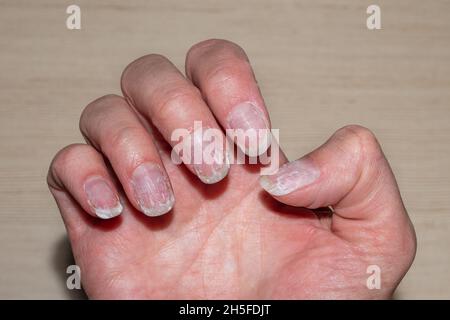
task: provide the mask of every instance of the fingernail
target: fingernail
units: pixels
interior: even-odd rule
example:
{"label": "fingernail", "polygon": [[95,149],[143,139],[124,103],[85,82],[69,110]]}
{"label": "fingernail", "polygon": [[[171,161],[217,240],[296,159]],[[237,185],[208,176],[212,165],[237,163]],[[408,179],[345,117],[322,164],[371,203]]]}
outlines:
{"label": "fingernail", "polygon": [[279,168],[279,170],[273,175],[262,176],[260,179],[260,184],[266,191],[275,196],[282,196],[290,193],[296,190],[311,184],[320,176],[320,172],[310,159],[304,158],[286,164]]}
{"label": "fingernail", "polygon": [[118,196],[115,191],[111,188],[109,184],[104,178],[100,177],[92,177],[86,181],[84,185],[84,189],[88,199],[88,203],[98,217],[104,219],[109,219],[119,215],[123,209]]}
{"label": "fingernail", "polygon": [[227,151],[225,150],[226,146],[221,143],[217,143],[214,139],[211,141],[206,140],[202,129],[193,132],[185,143],[189,143],[192,151],[191,154],[191,163],[196,174],[203,183],[210,184],[216,183],[223,179],[228,173],[230,167],[229,163],[230,163]]}
{"label": "fingernail", "polygon": [[231,129],[254,130],[255,137],[258,137],[257,141],[249,142],[246,137],[245,142],[243,142],[238,140],[237,144],[242,151],[248,155],[254,157],[261,155],[269,148],[271,141],[271,135],[268,122],[262,110],[249,102],[244,102],[234,107],[227,117],[228,124]]}
{"label": "fingernail", "polygon": [[134,190],[134,194],[142,212],[148,216],[153,216],[151,217],[162,215],[171,210],[174,204],[174,197],[170,183],[168,178],[159,165],[151,163],[145,163],[140,165],[133,171],[131,184]]}

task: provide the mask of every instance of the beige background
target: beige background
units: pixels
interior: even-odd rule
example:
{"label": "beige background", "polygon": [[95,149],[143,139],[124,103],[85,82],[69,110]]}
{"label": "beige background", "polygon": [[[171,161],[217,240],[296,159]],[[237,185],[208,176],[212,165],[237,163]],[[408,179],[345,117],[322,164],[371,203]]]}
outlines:
{"label": "beige background", "polygon": [[66,8],[72,1],[41,0],[35,1],[1,0],[0,6],[0,298],[68,298],[82,296],[65,288],[65,269],[72,259],[58,211],[47,189],[45,179],[48,165],[56,151],[69,143],[82,141],[78,128],[78,118],[84,106],[93,99],[107,93],[119,93],[119,78],[122,70],[132,59],[150,52],[163,53],[183,69],[184,55],[191,45],[201,40],[213,37],[230,39],[244,47],[252,61],[275,126],[281,129],[281,143],[291,158],[299,157],[321,143],[338,128],[349,123],[359,123],[372,129],[378,136],[393,167],[418,235],[418,251],[416,261],[397,291],[396,298],[450,298],[450,218],[449,214],[450,202],[450,1],[374,1],[382,7],[382,31],[368,31],[365,25],[366,9],[372,1],[351,0],[277,1],[262,0],[246,1],[76,1],[82,7],[82,31],[70,31],[65,28]]}

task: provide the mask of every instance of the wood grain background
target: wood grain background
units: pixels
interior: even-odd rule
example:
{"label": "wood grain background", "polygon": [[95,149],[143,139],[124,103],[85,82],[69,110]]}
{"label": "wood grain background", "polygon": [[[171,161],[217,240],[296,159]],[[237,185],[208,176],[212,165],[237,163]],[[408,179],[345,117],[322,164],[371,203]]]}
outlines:
{"label": "wood grain background", "polygon": [[396,298],[450,298],[450,196],[450,1],[439,0],[429,1],[409,0],[375,1],[382,9],[382,31],[368,31],[365,25],[366,7],[374,2],[357,0],[271,1],[267,0],[239,1],[168,1],[162,0],[142,1],[76,1],[82,10],[82,30],[70,31],[65,28],[66,8],[72,1],[42,0],[37,1],[1,0],[0,8],[0,298],[79,298],[81,293],[67,291],[65,269],[72,259],[59,213],[47,189],[45,179],[48,166],[54,154],[66,144],[83,141],[78,131],[78,117],[87,102],[107,93],[120,93],[119,80],[122,69],[133,59],[151,52],[163,53],[182,69],[185,54],[191,45],[208,38],[224,38],[237,42],[246,50],[251,60],[271,114],[274,127],[280,129],[282,147],[292,159],[308,152],[345,124],[356,123],[369,127],[377,134],[396,174],[404,199],[417,231],[418,250],[415,262],[396,293]]}

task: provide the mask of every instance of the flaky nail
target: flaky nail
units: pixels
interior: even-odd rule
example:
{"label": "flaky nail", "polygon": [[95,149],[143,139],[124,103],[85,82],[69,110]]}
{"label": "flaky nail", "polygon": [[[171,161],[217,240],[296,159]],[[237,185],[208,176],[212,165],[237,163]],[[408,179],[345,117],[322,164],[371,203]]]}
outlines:
{"label": "flaky nail", "polygon": [[212,184],[220,181],[227,175],[230,167],[228,154],[226,151],[226,146],[220,143],[217,143],[213,138],[213,141],[205,139],[202,129],[193,132],[185,142],[190,144],[186,147],[191,148],[191,157],[190,161],[196,174],[203,183]]}
{"label": "flaky nail", "polygon": [[134,194],[142,212],[147,215],[153,217],[162,215],[171,210],[174,204],[174,196],[168,177],[158,164],[150,163],[145,163],[138,166],[133,173],[131,182],[134,190]]}
{"label": "flaky nail", "polygon": [[102,177],[96,176],[97,177],[92,177],[87,180],[84,185],[84,189],[88,199],[88,203],[98,217],[104,219],[109,219],[119,215],[123,209],[118,196],[115,191],[111,188],[108,182]]}
{"label": "flaky nail", "polygon": [[312,183],[320,176],[320,172],[312,162],[310,159],[304,158],[285,164],[273,175],[262,176],[260,179],[260,184],[266,191],[275,196],[282,196],[290,193],[298,189],[306,186]]}
{"label": "flaky nail", "polygon": [[249,102],[245,102],[240,104],[239,104],[232,109],[227,118],[228,126],[232,129],[241,129],[245,131],[251,130],[257,138],[257,141],[247,141],[243,142],[238,140],[238,145],[241,150],[248,155],[254,157],[261,155],[269,148],[271,141],[271,135],[268,122],[262,110]]}

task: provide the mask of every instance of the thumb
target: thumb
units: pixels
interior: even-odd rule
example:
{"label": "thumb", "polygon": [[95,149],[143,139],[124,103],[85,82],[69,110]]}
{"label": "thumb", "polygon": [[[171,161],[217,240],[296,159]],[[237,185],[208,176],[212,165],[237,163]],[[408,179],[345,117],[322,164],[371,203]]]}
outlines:
{"label": "thumb", "polygon": [[360,126],[352,125],[338,130],[327,142],[306,156],[282,166],[275,174],[261,177],[260,182],[263,188],[279,201],[285,204],[313,209],[328,206],[333,206],[334,212],[332,220],[331,230],[339,236],[353,242],[360,242],[369,238],[374,245],[391,246],[397,244],[404,247],[395,250],[407,250],[412,257],[415,251],[415,237],[413,229],[402,201],[395,178],[377,140],[371,131]]}

